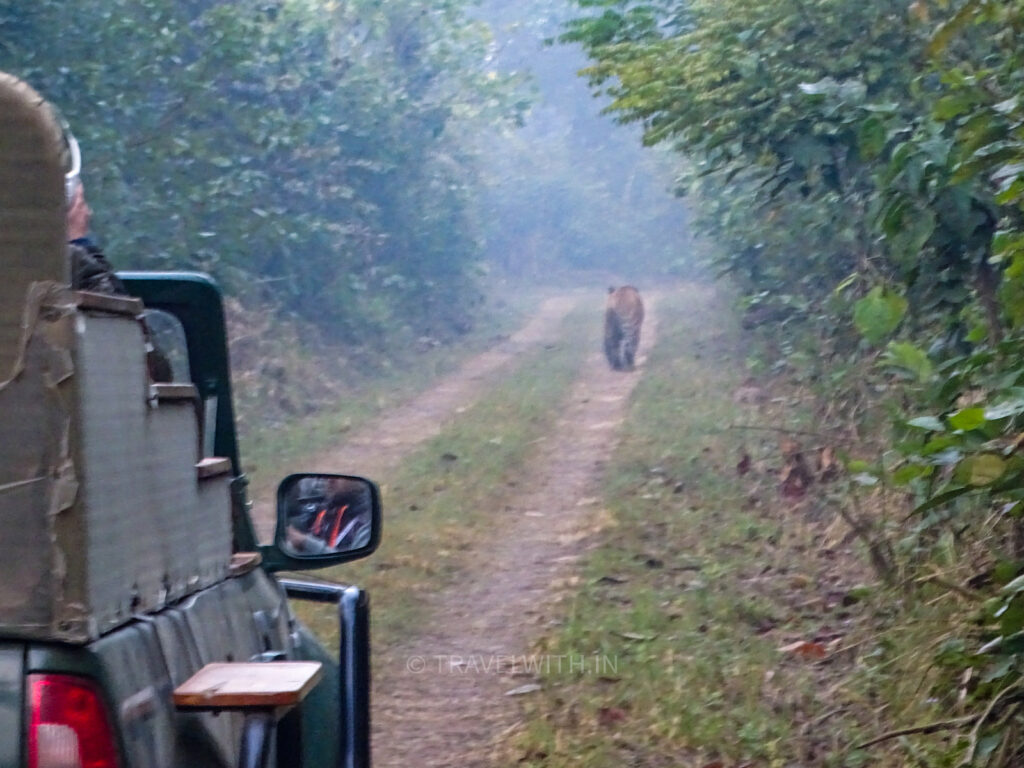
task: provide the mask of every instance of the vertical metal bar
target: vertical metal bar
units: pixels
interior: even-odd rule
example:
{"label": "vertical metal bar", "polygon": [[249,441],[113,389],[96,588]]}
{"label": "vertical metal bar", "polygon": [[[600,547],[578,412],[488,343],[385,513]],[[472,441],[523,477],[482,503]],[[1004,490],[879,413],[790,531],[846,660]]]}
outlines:
{"label": "vertical metal bar", "polygon": [[337,603],[339,623],[339,741],[338,768],[370,768],[372,759],[371,750],[371,718],[370,609],[368,593],[355,586],[347,587],[283,578],[278,580],[291,598]]}
{"label": "vertical metal bar", "polygon": [[357,587],[349,587],[344,590],[339,605],[340,644],[339,659],[340,688],[342,701],[340,729],[342,738],[342,768],[371,768],[370,674],[369,595]]}
{"label": "vertical metal bar", "polygon": [[243,728],[239,764],[241,768],[267,768],[271,751],[272,735],[276,722],[275,714],[270,711],[260,711],[246,714]]}

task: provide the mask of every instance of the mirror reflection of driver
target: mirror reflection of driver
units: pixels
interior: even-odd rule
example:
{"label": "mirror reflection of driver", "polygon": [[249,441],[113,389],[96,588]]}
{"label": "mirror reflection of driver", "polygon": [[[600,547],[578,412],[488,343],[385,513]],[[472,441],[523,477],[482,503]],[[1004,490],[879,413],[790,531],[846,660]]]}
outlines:
{"label": "mirror reflection of driver", "polygon": [[372,530],[372,497],[369,489],[363,481],[323,476],[301,478],[295,485],[288,507],[288,519],[285,532],[287,544],[296,552],[308,555],[337,553],[357,550],[368,544]]}

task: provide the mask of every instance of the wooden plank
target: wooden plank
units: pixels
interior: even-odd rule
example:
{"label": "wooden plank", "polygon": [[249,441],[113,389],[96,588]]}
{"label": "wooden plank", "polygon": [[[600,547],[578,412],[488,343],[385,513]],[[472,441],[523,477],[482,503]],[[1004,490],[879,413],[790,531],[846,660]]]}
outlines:
{"label": "wooden plank", "polygon": [[225,457],[206,457],[199,461],[196,465],[197,476],[199,480],[230,474],[232,470],[232,464],[230,459]]}
{"label": "wooden plank", "polygon": [[99,311],[115,314],[136,317],[143,312],[144,306],[141,300],[133,297],[112,295],[86,291],[75,291],[74,295],[80,309]]}
{"label": "wooden plank", "polygon": [[158,401],[170,401],[181,400],[198,401],[199,397],[197,388],[194,385],[185,383],[156,383],[152,385],[153,396]]}
{"label": "wooden plank", "polygon": [[279,662],[259,663],[238,662],[207,664],[173,692],[174,705],[180,709],[225,710],[268,709],[296,706],[307,695],[322,677],[322,665],[318,662]]}
{"label": "wooden plank", "polygon": [[237,577],[255,570],[262,562],[262,557],[260,552],[236,552],[232,554],[229,566],[229,575],[233,577]]}

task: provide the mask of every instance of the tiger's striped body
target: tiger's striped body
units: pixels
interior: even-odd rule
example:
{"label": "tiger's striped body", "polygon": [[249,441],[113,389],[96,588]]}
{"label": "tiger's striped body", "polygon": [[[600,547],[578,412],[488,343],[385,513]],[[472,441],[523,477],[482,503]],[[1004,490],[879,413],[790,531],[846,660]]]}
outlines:
{"label": "tiger's striped body", "polygon": [[622,286],[618,288],[610,287],[605,316],[604,345],[605,354],[612,369],[629,371],[634,368],[636,354],[639,344],[641,327],[644,317],[644,307],[639,293],[634,286]]}

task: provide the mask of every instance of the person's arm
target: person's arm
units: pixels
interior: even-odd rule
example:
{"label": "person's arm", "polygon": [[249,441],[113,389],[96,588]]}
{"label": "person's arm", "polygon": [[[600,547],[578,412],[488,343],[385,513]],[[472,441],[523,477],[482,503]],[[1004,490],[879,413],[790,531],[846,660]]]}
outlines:
{"label": "person's arm", "polygon": [[112,266],[106,259],[100,249],[85,237],[72,240],[69,246],[71,256],[72,278],[72,285],[74,289],[114,295],[128,295],[124,285],[116,275]]}
{"label": "person's arm", "polygon": [[310,534],[303,533],[293,526],[289,525],[286,530],[286,536],[288,544],[297,552],[313,555],[332,553],[334,550],[328,546],[326,542]]}

